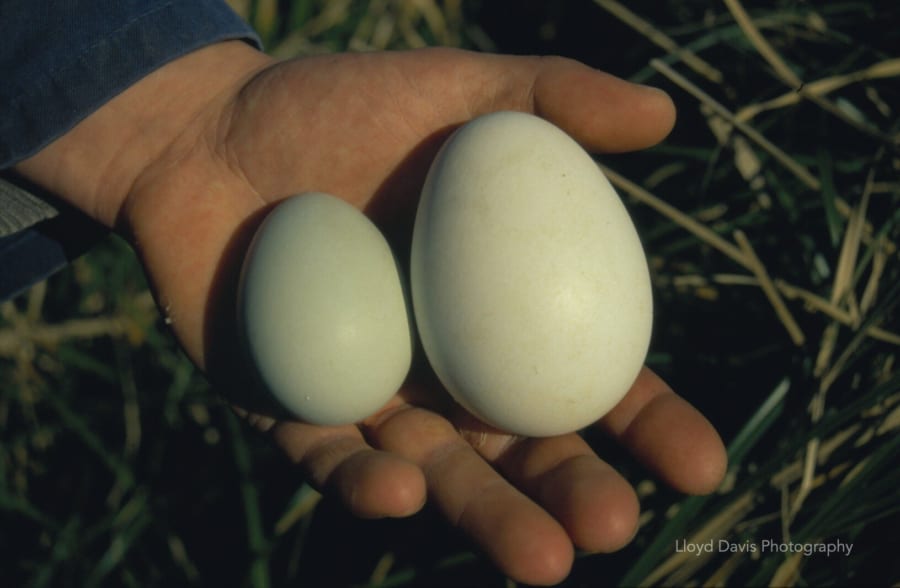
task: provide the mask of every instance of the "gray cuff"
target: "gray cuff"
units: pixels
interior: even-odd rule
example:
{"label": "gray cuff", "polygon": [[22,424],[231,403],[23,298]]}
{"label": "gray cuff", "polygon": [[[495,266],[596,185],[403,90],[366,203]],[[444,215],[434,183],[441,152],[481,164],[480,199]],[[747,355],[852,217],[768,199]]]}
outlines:
{"label": "gray cuff", "polygon": [[27,228],[47,219],[55,217],[58,213],[57,209],[48,203],[24,189],[0,177],[0,237],[7,236]]}

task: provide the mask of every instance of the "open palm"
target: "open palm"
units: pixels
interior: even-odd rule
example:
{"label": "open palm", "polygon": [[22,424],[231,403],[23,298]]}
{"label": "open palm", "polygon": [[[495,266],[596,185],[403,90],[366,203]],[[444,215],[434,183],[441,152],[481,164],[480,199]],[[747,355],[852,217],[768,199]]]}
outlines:
{"label": "open palm", "polygon": [[[429,499],[477,542],[507,575],[531,583],[552,583],[568,574],[575,548],[606,552],[626,545],[636,530],[639,506],[633,488],[576,434],[543,439],[518,438],[491,430],[450,402],[426,367],[419,366],[388,406],[357,426],[319,427],[276,417],[243,381],[235,359],[234,296],[238,268],[252,233],[273,202],[312,189],[341,196],[366,212],[381,227],[401,257],[408,246],[417,195],[432,157],[449,131],[476,115],[495,110],[520,110],[546,117],[595,152],[625,151],[649,146],[664,138],[675,121],[669,98],[563,59],[491,56],[442,49],[400,53],[330,55],[274,64],[261,57],[239,82],[209,98],[210,106],[183,131],[162,156],[149,164],[129,192],[116,222],[132,238],[171,327],[188,354],[232,400],[246,418],[269,435],[323,489],[337,493],[350,509],[361,516],[402,516],[415,512]],[[680,491],[712,491],[724,472],[724,452],[719,438],[707,421],[646,368],[625,399],[597,425],[626,446],[636,457]]]}

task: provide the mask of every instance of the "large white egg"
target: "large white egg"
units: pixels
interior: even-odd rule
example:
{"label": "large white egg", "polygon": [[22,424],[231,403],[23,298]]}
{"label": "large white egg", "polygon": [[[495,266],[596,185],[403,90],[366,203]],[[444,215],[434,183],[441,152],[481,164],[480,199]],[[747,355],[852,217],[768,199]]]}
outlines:
{"label": "large white egg", "polygon": [[384,237],[366,216],[347,202],[323,193],[309,193],[286,199],[269,213],[257,231],[245,259],[239,286],[238,320],[247,354],[260,382],[281,404],[301,419],[312,424],[331,425],[356,422],[377,411],[397,391],[409,371],[412,352],[412,337],[407,303],[395,259]]}
{"label": "large white egg", "polygon": [[601,417],[618,403],[636,379],[648,350],[652,319],[652,295],[647,263],[637,232],[621,200],[590,156],[569,135],[542,119],[521,113],[501,112],[478,117],[456,131],[440,150],[428,173],[414,226],[410,272],[414,312],[424,351],[441,382],[461,405],[495,427],[520,435],[546,436],[576,431]]}

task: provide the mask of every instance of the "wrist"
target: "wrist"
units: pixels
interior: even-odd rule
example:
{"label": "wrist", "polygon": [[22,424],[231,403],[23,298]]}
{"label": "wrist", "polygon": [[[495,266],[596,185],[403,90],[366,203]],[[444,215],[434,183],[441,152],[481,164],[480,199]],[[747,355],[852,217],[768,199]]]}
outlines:
{"label": "wrist", "polygon": [[177,157],[179,150],[187,149],[204,139],[204,134],[213,129],[233,96],[248,78],[271,62],[270,58],[240,41],[228,41],[204,47],[179,58],[155,70],[108,102],[39,152],[15,166],[16,171],[108,227],[121,224],[120,213],[135,183],[155,166]]}

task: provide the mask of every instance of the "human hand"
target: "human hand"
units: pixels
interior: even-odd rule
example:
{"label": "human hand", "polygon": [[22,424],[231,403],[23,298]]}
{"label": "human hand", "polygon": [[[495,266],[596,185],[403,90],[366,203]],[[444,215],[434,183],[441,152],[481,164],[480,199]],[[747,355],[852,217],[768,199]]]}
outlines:
{"label": "human hand", "polygon": [[[127,91],[35,157],[18,166],[21,171],[128,236],[140,256],[161,307],[186,352],[232,400],[242,402],[241,414],[272,438],[318,487],[335,492],[354,513],[367,517],[409,515],[430,498],[452,523],[466,531],[505,573],[518,580],[535,584],[559,582],[569,571],[575,547],[590,551],[611,551],[626,545],[636,530],[639,506],[633,488],[576,434],[543,439],[523,439],[489,429],[449,401],[427,369],[418,368],[386,407],[360,424],[325,428],[273,417],[241,382],[235,361],[234,296],[239,265],[255,228],[274,203],[295,193],[317,189],[345,198],[374,219],[401,254],[409,241],[417,195],[431,160],[450,130],[479,114],[497,110],[531,111],[559,125],[592,152],[637,150],[660,141],[673,125],[674,111],[667,97],[563,59],[494,56],[440,49],[398,53],[328,55],[277,64],[240,43],[223,43],[182,58]],[[710,423],[646,368],[624,400],[597,424],[673,487],[691,494],[712,491],[724,474],[725,458],[721,442]]]}

